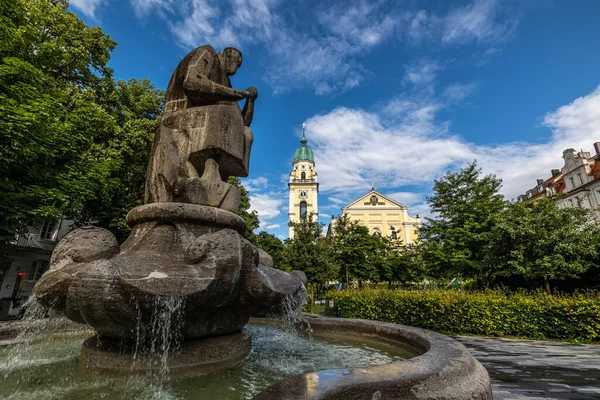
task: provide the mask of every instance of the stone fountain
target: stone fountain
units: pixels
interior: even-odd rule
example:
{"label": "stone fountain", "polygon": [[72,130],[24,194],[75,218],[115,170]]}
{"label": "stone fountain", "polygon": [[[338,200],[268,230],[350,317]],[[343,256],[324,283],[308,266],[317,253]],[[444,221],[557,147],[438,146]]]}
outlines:
{"label": "stone fountain", "polygon": [[[71,320],[91,326],[97,334],[83,344],[81,358],[88,370],[99,370],[119,373],[134,370],[206,370],[226,367],[245,357],[250,350],[250,337],[243,329],[250,317],[277,312],[283,301],[304,298],[306,276],[297,270],[289,274],[272,268],[272,259],[241,236],[247,226],[236,213],[240,199],[240,189],[226,182],[230,176],[247,177],[253,136],[250,126],[258,93],[253,86],[244,91],[232,88],[229,77],[235,74],[242,62],[241,52],[231,46],[218,53],[208,44],[191,51],[175,69],[167,89],[164,114],[155,137],[146,177],[145,205],[131,209],[126,220],[132,228],[130,236],[121,246],[109,231],[94,227],[77,229],[66,236],[54,250],[49,270],[35,286],[34,292],[41,304],[64,312]],[[243,98],[246,102],[241,110],[237,102]]]}
{"label": "stone fountain", "polygon": [[[157,372],[163,376],[168,372],[198,373],[229,367],[246,357],[250,350],[250,336],[245,326],[253,316],[253,324],[267,323],[264,316],[283,311],[283,304],[298,304],[305,296],[306,275],[296,270],[290,274],[272,268],[272,258],[242,237],[246,223],[236,214],[240,198],[240,190],[227,182],[230,176],[247,176],[253,135],[250,129],[258,92],[253,86],[244,91],[232,88],[229,79],[242,64],[241,52],[231,47],[218,53],[208,44],[191,51],[177,67],[168,85],[164,114],[155,137],[147,172],[145,204],[130,211],[126,220],[133,229],[129,237],[121,246],[109,231],[93,227],[74,230],[60,242],[53,253],[50,268],[33,289],[38,301],[46,307],[62,311],[73,321],[86,324],[94,329],[96,335],[85,340],[78,360],[86,371],[123,376],[133,372]],[[294,350],[306,356],[311,356],[330,368],[289,377],[257,394],[255,398],[267,400],[296,399],[330,400],[365,399],[492,400],[490,380],[485,368],[471,356],[463,345],[446,336],[420,329],[374,321],[312,317],[313,336],[383,344],[407,352],[409,360],[390,360],[385,365],[347,366],[362,362],[360,357],[331,365],[327,362],[345,354],[355,354],[339,347],[321,345],[317,352]],[[274,369],[261,372],[253,370],[242,376],[253,383],[247,386],[262,385],[276,373],[294,363],[286,359]],[[34,387],[40,386],[35,374],[51,375],[39,369],[19,375],[19,368],[6,372]],[[272,362],[253,363],[247,359],[232,369],[273,367]],[[103,393],[130,393],[131,387],[110,383]],[[223,374],[193,377],[204,387]],[[276,348],[283,351],[293,347],[301,340],[293,338]],[[225,378],[216,390],[227,389],[232,383]],[[86,383],[71,373],[75,388]],[[227,398],[240,398],[239,386]],[[21,365],[19,352],[11,360]],[[265,333],[259,339],[272,338],[273,334]],[[205,398],[225,398],[217,395],[206,394]],[[243,99],[245,103],[242,110],[236,103]],[[62,376],[59,385],[62,394],[64,380]],[[79,398],[88,398],[84,389]]]}

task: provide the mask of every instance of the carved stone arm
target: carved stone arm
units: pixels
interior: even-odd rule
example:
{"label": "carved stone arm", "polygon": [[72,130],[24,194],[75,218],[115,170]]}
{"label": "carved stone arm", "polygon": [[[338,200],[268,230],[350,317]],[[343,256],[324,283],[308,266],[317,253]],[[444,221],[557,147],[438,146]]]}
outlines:
{"label": "carved stone arm", "polygon": [[247,97],[249,93],[236,89],[230,88],[226,86],[218,84],[199,74],[191,75],[186,78],[183,83],[183,88],[187,97],[194,100],[202,100],[203,98],[210,97],[216,99],[232,101],[237,101]]}

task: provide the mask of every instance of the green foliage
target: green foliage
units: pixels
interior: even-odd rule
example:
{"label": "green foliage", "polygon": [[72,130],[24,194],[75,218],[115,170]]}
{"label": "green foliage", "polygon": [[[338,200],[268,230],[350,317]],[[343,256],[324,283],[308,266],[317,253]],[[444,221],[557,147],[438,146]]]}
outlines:
{"label": "green foliage", "polygon": [[340,275],[339,280],[346,282],[350,280],[367,281],[372,281],[377,282],[381,280],[384,258],[387,247],[387,241],[383,239],[379,236],[370,234],[367,227],[359,225],[357,221],[350,221],[345,214],[335,220],[334,234],[332,236],[333,255],[334,261],[340,268]]}
{"label": "green foliage", "polygon": [[570,277],[576,277],[585,272],[593,265],[594,260],[598,255],[596,241],[599,231],[597,225],[590,222],[589,210],[581,208],[558,208],[555,202],[547,197],[538,201],[514,204],[504,212],[495,216],[490,234],[489,244],[486,248],[486,263],[494,274],[504,276],[519,275],[527,279],[534,279],[544,283],[546,291],[550,292],[550,281]]}
{"label": "green foliage", "polygon": [[498,193],[502,181],[493,175],[482,176],[475,160],[467,167],[457,172],[449,172],[434,183],[434,195],[428,199],[431,210],[440,216],[436,219],[427,218],[420,230],[420,238],[422,242],[423,256],[431,276],[448,277],[460,276],[464,278],[477,277],[483,269],[484,248],[489,239],[493,216],[503,210],[507,205],[502,195]]}
{"label": "green foliage", "polygon": [[512,336],[535,339],[562,339],[574,341],[594,341],[600,339],[600,298],[597,293],[550,296],[544,292],[505,294],[498,292],[415,291],[391,290],[364,290],[332,292],[331,296],[336,302],[338,315],[342,317],[377,320],[414,326],[448,334],[472,334],[490,336]]}
{"label": "green foliage", "polygon": [[338,273],[338,266],[333,262],[332,255],[332,247],[329,239],[321,235],[323,224],[316,221],[316,217],[304,218],[300,223],[290,223],[294,230],[294,237],[285,241],[286,247],[286,263],[288,269],[303,271],[307,276],[309,282],[312,283],[322,284],[330,280],[336,280]]}
{"label": "green foliage", "polygon": [[383,272],[381,278],[389,282],[417,282],[422,280],[426,275],[426,271],[424,266],[422,249],[419,243],[415,244],[405,245],[391,240],[388,244],[389,248],[386,255],[383,259]]}
{"label": "green foliage", "polygon": [[287,266],[286,257],[286,248],[281,240],[274,235],[264,231],[260,231],[259,233],[254,236],[254,245],[259,248],[265,251],[273,258],[274,266],[279,269],[284,270],[288,270]]}
{"label": "green foliage", "polygon": [[155,132],[158,127],[164,99],[164,91],[156,89],[147,79],[137,80],[131,78],[128,82],[120,81],[105,94],[109,95],[104,100],[112,111],[114,125],[103,142],[92,145],[87,154],[89,165],[99,169],[103,178],[101,188],[84,204],[83,209],[74,214],[75,222],[79,225],[90,223],[111,230],[120,242],[126,239],[130,230],[125,221],[126,214],[133,208],[142,204],[144,199],[145,174]]}
{"label": "green foliage", "polygon": [[241,189],[241,193],[240,202],[238,208],[238,214],[246,223],[246,230],[243,236],[256,246],[256,236],[254,232],[260,225],[258,214],[255,210],[250,211],[250,199],[248,191],[242,184],[240,178],[231,176],[233,177],[229,177],[228,183],[233,185]]}
{"label": "green foliage", "polygon": [[95,159],[90,151],[94,146],[104,142],[113,130],[114,122],[112,116],[98,101],[107,85],[112,85],[111,70],[105,66],[116,43],[97,27],[89,28],[74,14],[67,10],[68,1],[28,0],[14,0],[9,2],[3,1],[0,10],[0,157],[0,192],[2,196],[0,203],[0,248],[5,248],[18,230],[43,218],[75,214],[102,189],[106,172],[102,162],[89,163]]}

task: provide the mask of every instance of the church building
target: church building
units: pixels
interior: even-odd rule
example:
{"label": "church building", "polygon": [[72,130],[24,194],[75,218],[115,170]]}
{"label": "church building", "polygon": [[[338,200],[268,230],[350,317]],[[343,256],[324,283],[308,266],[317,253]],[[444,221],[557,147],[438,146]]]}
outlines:
{"label": "church building", "polygon": [[[376,191],[374,187],[371,187],[371,191],[363,196],[342,208],[342,214],[347,216],[350,221],[358,221],[361,225],[366,226],[371,234],[383,236],[402,241],[405,245],[414,243],[417,238],[417,228],[421,225],[419,216],[413,217],[408,214],[408,208],[404,205]],[[335,231],[335,220],[332,220],[332,227]]]}
{"label": "church building", "polygon": [[[301,141],[301,146],[295,152],[292,164],[293,170],[290,174],[288,185],[289,191],[289,221],[297,223],[303,218],[311,217],[316,219],[318,215],[318,194],[319,188],[318,179],[318,175],[315,170],[315,165],[313,152],[307,145],[307,140],[305,134],[305,124],[303,124],[303,133]],[[290,225],[289,230],[289,238],[293,238],[294,234],[293,229]]]}

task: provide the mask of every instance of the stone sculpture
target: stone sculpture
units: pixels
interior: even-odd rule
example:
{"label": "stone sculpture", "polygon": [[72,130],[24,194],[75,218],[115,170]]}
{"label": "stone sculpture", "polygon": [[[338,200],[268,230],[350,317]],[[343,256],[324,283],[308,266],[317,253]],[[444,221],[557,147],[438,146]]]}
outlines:
{"label": "stone sculpture", "polygon": [[[34,292],[42,304],[62,310],[72,320],[90,325],[98,335],[84,344],[82,358],[90,368],[132,370],[132,352],[153,348],[159,335],[164,335],[163,342],[172,340],[171,333],[176,332],[183,338],[181,357],[170,357],[170,368],[209,365],[223,367],[244,357],[249,351],[249,338],[242,330],[250,316],[266,315],[278,310],[284,300],[304,296],[305,275],[297,271],[290,274],[274,269],[268,255],[260,252],[241,235],[247,227],[237,214],[240,191],[226,182],[229,176],[247,176],[253,136],[250,127],[258,92],[253,86],[244,91],[232,89],[229,79],[241,65],[242,55],[237,49],[227,48],[219,54],[208,44],[191,51],[179,64],[169,82],[164,114],[156,136],[147,171],[145,204],[130,211],[126,220],[133,229],[129,237],[121,246],[109,231],[99,228],[82,228],[69,233],[57,246],[52,256],[50,269],[35,286]],[[236,101],[246,98],[244,107],[241,111]],[[141,365],[140,369],[153,368],[150,361]]]}

